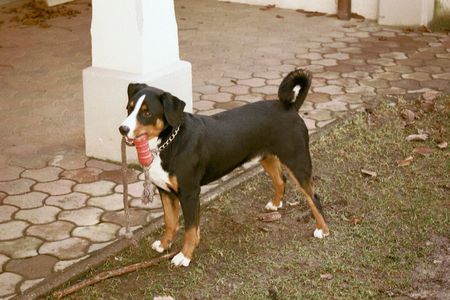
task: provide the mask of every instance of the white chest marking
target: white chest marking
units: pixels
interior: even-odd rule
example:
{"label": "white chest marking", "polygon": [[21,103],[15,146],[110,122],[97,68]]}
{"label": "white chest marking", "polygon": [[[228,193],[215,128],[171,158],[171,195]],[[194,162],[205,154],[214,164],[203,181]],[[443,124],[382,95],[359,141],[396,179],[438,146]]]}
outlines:
{"label": "white chest marking", "polygon": [[[170,181],[169,179],[169,175],[162,167],[162,162],[160,157],[159,154],[154,154],[153,162],[151,164],[149,170],[149,175],[152,183],[161,188],[167,191],[170,191],[169,186]],[[156,150],[160,141],[156,138],[152,138],[154,139],[149,140],[149,145],[151,150]]]}

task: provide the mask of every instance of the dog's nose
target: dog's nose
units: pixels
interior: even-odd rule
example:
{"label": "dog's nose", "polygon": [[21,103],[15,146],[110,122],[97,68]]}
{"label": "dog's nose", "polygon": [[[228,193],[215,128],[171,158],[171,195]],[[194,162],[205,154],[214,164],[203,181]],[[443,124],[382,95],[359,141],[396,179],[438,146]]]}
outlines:
{"label": "dog's nose", "polygon": [[130,130],[131,129],[127,126],[123,125],[119,127],[119,129],[120,133],[124,136],[128,134]]}

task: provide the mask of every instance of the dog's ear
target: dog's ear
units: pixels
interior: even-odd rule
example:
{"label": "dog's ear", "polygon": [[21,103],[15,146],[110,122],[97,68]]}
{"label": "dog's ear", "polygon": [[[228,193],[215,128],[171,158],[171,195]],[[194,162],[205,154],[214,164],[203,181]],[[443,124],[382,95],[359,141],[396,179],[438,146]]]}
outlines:
{"label": "dog's ear", "polygon": [[146,84],[138,83],[130,83],[128,86],[127,92],[128,94],[129,99],[130,99],[139,91],[146,87]]}
{"label": "dog's ear", "polygon": [[177,127],[182,121],[183,115],[183,111],[186,104],[183,101],[169,93],[165,92],[161,97],[162,102],[164,109],[164,115],[166,119],[170,126],[175,127]]}

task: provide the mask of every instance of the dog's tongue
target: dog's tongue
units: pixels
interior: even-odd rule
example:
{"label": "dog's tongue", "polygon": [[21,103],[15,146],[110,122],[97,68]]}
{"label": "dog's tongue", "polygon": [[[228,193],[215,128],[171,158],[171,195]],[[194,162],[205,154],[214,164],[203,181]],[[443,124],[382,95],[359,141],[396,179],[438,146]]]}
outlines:
{"label": "dog's tongue", "polygon": [[138,159],[140,163],[142,166],[147,167],[151,164],[153,160],[153,156],[150,150],[148,143],[148,138],[146,134],[144,134],[135,138],[134,142],[136,147]]}

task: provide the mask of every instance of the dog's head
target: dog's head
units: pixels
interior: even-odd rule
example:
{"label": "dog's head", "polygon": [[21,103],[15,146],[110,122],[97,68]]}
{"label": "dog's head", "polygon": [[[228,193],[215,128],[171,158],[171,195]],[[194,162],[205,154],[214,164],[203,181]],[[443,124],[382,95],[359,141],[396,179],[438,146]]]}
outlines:
{"label": "dog's head", "polygon": [[183,117],[183,110],[185,106],[184,102],[169,93],[159,89],[142,84],[133,83],[128,85],[128,101],[127,108],[128,116],[119,128],[121,134],[131,140],[143,134],[147,134],[149,140],[160,135],[162,131],[168,127],[176,127],[181,124]]}

